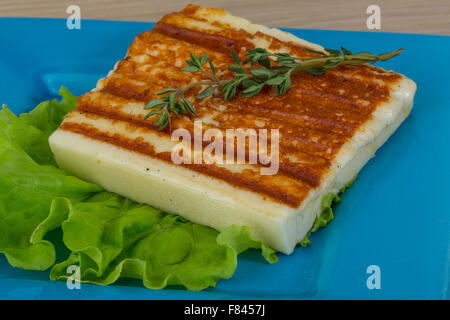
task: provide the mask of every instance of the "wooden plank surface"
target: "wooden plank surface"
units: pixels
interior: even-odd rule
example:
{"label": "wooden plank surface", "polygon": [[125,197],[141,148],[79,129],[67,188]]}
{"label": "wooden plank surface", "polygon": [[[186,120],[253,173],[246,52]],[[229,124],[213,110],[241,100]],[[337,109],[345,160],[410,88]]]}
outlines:
{"label": "wooden plank surface", "polygon": [[[381,31],[392,32],[424,33],[450,35],[450,0],[346,0],[212,0],[208,1],[198,0],[195,4],[226,9],[232,13],[246,18],[255,23],[279,27],[351,30],[367,30],[366,20],[369,15],[366,12],[368,6],[374,4],[381,8]],[[189,1],[181,0],[131,0],[125,1],[107,0],[0,0],[0,16],[7,17],[17,16],[40,17],[67,17],[66,8],[73,4],[80,6],[83,19],[101,19],[147,21],[156,21],[167,12],[178,11],[186,5]]]}

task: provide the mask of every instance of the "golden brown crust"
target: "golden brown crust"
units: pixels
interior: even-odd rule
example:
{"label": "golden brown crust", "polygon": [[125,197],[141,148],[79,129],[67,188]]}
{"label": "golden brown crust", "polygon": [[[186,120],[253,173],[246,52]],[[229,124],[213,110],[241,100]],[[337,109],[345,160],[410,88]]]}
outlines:
{"label": "golden brown crust", "polygon": [[[250,170],[244,170],[239,173],[234,173],[218,166],[203,164],[192,164],[186,163],[181,165],[194,171],[216,178],[226,181],[237,187],[245,188],[264,195],[293,207],[300,205],[301,201],[307,194],[308,188],[301,184],[291,184],[288,188],[284,188],[281,182],[285,181],[282,174],[275,176],[259,176],[256,180],[254,171]],[[156,152],[154,147],[141,138],[132,139],[120,134],[114,134],[100,130],[92,126],[80,123],[66,122],[61,125],[60,129],[66,131],[81,134],[93,139],[109,143],[122,148],[133,151],[171,163],[172,163],[171,152]]]}
{"label": "golden brown crust", "polygon": [[232,50],[239,52],[243,50],[247,51],[253,49],[254,45],[245,40],[228,38],[219,34],[210,34],[196,30],[192,30],[160,21],[155,25],[154,30],[160,33],[176,39],[178,39],[199,45],[208,48],[226,53],[230,52]]}

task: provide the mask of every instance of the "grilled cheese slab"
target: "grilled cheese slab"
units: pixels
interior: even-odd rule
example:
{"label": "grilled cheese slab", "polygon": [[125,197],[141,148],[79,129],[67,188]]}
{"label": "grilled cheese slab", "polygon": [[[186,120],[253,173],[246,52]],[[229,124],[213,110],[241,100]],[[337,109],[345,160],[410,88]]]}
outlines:
{"label": "grilled cheese slab", "polygon": [[[233,61],[229,51],[234,49],[242,58],[249,49],[257,47],[298,56],[315,55],[304,48],[323,50],[321,46],[313,44],[282,31],[252,24],[247,20],[233,16],[223,10],[188,5],[183,11],[164,16],[153,29],[138,35],[129,48],[126,57],[118,62],[106,78],[99,80],[95,89],[79,97],[77,108],[66,116],[61,126],[50,138],[50,146],[60,167],[81,178],[99,184],[108,190],[172,213],[178,214],[194,222],[220,229],[233,224],[249,226],[253,235],[278,251],[289,254],[310,229],[315,219],[321,212],[321,200],[328,192],[336,193],[350,181],[405,119],[411,110],[416,86],[414,82],[400,74],[367,65],[359,66],[339,66],[319,76],[301,72],[292,76],[292,85],[286,94],[278,96],[268,87],[252,98],[237,96],[227,103],[220,94],[200,100],[195,98],[200,89],[193,88],[185,94],[198,111],[196,117],[180,116],[173,119],[170,128],[160,132],[153,124],[155,117],[144,120],[146,102],[158,97],[154,94],[168,87],[182,87],[194,81],[202,80],[203,75],[181,71],[191,51],[197,55],[208,54],[217,69],[219,78],[233,77],[227,68]],[[279,171],[274,175],[261,174],[262,164],[185,163],[176,165],[172,161],[171,152],[178,142],[171,140],[171,131],[182,128],[194,133],[196,121],[202,120],[201,133],[213,128],[224,133],[231,128],[270,129],[279,129]]]}

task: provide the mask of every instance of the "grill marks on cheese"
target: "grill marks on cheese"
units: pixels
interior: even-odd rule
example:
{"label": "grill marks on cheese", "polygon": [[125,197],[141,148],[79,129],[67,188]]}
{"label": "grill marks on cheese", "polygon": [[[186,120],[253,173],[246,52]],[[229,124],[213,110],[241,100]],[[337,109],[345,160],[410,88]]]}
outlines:
{"label": "grill marks on cheese", "polygon": [[[219,96],[201,100],[194,100],[199,88],[192,89],[186,94],[198,111],[197,119],[204,119],[203,130],[215,128],[223,131],[234,128],[280,129],[280,170],[276,176],[262,176],[257,165],[185,164],[186,168],[230,183],[293,207],[299,207],[310,191],[319,186],[322,178],[329,168],[336,154],[362,124],[372,117],[372,113],[379,104],[389,100],[390,87],[400,79],[400,75],[370,66],[341,66],[321,76],[299,73],[293,76],[291,89],[284,96],[278,96],[269,88],[253,98],[236,97],[228,103]],[[130,47],[127,55],[106,78],[99,81],[95,90],[79,97],[77,108],[66,116],[60,129],[66,130],[166,161],[171,163],[170,150],[177,142],[170,141],[170,131],[158,132],[152,124],[155,119],[141,120],[146,112],[143,108],[148,101],[157,97],[156,93],[167,87],[179,87],[202,79],[201,75],[181,71],[191,51],[200,56],[207,53],[211,58],[220,77],[233,76],[226,68],[233,62],[229,53],[230,48],[236,51],[243,57],[246,51],[256,46],[264,46],[270,50],[287,52],[299,56],[312,55],[302,47],[291,42],[283,42],[260,32],[252,33],[217,22],[212,17],[223,14],[221,10],[200,8],[190,5],[179,13],[173,13],[163,17],[153,30],[139,34]],[[193,119],[184,116],[173,118],[172,129],[183,128],[191,131],[193,137]]]}

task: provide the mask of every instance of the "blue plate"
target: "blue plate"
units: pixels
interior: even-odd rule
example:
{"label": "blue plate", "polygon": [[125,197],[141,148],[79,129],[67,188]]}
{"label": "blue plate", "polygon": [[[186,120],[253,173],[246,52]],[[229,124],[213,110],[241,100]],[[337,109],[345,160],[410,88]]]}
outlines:
{"label": "blue plate", "polygon": [[[49,282],[47,272],[24,271],[10,267],[3,256],[0,257],[0,298],[117,299],[189,299],[248,298],[323,299],[349,298],[366,299],[448,299],[449,271],[450,217],[448,208],[450,176],[450,37],[442,36],[372,32],[354,32],[290,29],[296,36],[334,48],[345,47],[351,50],[368,50],[379,53],[404,47],[405,53],[379,66],[402,73],[416,81],[418,86],[414,108],[410,116],[364,168],[355,183],[342,197],[342,201],[335,208],[335,220],[326,228],[311,236],[312,244],[309,248],[297,248],[291,256],[280,255],[280,261],[274,265],[267,265],[255,251],[240,256],[237,270],[232,279],[220,281],[216,288],[198,292],[190,292],[178,287],[157,291],[144,288],[139,281],[121,280],[116,284],[108,287],[82,284],[81,290],[68,290],[65,282]],[[153,23],[82,20],[81,30],[68,30],[64,19],[1,18],[0,23],[0,103],[6,103],[16,114],[28,111],[40,101],[55,97],[60,86],[65,85],[78,96],[94,87],[97,79],[105,75],[124,54],[136,35],[153,27]],[[380,273],[380,288],[368,289],[374,275],[370,266],[378,266]],[[48,237],[60,238],[57,230]],[[66,254],[61,245],[59,249],[62,258]]]}

